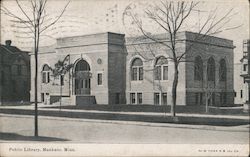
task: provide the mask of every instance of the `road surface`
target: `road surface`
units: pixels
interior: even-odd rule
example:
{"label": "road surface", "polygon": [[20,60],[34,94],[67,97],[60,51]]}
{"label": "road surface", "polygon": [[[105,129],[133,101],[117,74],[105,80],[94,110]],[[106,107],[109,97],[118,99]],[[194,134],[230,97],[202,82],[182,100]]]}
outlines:
{"label": "road surface", "polygon": [[[39,136],[42,136],[40,140],[51,141],[61,141],[89,143],[150,143],[157,144],[155,143],[178,144],[249,144],[249,134],[248,132],[249,126],[245,126],[223,127],[223,129],[212,129],[217,127],[215,126],[209,126],[189,127],[189,125],[180,125],[182,124],[170,125],[158,124],[156,125],[148,123],[144,123],[118,122],[117,123],[101,121],[95,121],[83,119],[62,118],[40,116],[39,119]],[[14,115],[0,114],[0,140],[8,141],[12,141],[17,139],[23,141],[32,139],[33,133],[34,120],[33,116],[21,115]]]}

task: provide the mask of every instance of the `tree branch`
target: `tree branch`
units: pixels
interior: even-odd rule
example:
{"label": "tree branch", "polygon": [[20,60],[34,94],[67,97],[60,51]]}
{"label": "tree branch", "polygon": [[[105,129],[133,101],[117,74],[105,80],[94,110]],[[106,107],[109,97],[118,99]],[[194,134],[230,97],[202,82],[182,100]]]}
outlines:
{"label": "tree branch", "polygon": [[44,32],[46,30],[57,22],[62,16],[70,2],[69,0],[68,2],[63,9],[61,13],[54,21],[43,28],[41,29],[40,33]]}

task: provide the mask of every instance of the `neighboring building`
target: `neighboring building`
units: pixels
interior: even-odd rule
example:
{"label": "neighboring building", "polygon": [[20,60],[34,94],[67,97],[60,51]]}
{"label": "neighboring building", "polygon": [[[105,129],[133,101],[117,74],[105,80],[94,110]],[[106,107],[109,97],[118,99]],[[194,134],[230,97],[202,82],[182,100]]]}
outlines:
{"label": "neighboring building", "polygon": [[244,82],[244,78],[241,76],[243,67],[241,62],[237,63],[235,63],[234,66],[234,83],[235,97],[235,101],[234,99],[235,104],[242,104],[240,105],[244,104],[243,89]]}
{"label": "neighboring building", "polygon": [[[57,44],[49,47],[40,48],[39,57],[38,91],[39,95],[38,100],[50,104],[59,100],[60,92],[60,84],[62,84],[62,99],[65,104],[79,105],[95,103],[100,104],[146,104],[171,105],[171,93],[173,77],[173,64],[171,61],[171,51],[165,47],[143,38],[125,38],[126,35],[107,32],[103,33],[79,36],[61,38],[57,39]],[[219,106],[224,105],[230,105],[234,103],[233,79],[233,52],[234,46],[231,40],[208,36],[198,41],[196,39],[198,34],[190,32],[183,32],[178,34],[178,38],[181,42],[178,45],[178,52],[186,52],[187,61],[179,64],[179,78],[177,92],[177,105],[205,105],[206,97],[211,104]],[[66,63],[75,65],[63,78],[53,78],[51,70],[57,61],[65,59],[67,56]],[[31,53],[31,72],[34,73],[34,58]],[[34,86],[32,81],[31,86],[31,100],[34,101]],[[156,35],[161,41],[166,42],[165,34]]]}
{"label": "neighboring building", "polygon": [[241,75],[243,78],[243,84],[244,82],[242,90],[243,103],[247,105],[248,105],[248,109],[249,108],[249,104],[250,104],[249,100],[250,96],[250,69],[249,65],[250,59],[250,40],[248,39],[249,40],[244,40],[243,43],[243,58],[241,59],[242,67]]}
{"label": "neighboring building", "polygon": [[5,45],[0,44],[0,104],[18,102],[24,102],[29,101],[30,95],[29,96],[30,86],[30,64],[28,52],[21,51],[21,50],[14,46],[11,46],[11,40],[7,40]]}

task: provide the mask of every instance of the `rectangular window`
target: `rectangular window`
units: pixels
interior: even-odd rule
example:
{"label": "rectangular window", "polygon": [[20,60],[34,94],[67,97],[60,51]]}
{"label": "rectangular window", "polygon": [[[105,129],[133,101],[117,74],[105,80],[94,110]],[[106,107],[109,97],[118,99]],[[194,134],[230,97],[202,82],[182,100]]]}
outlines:
{"label": "rectangular window", "polygon": [[45,98],[43,97],[45,97],[43,92],[42,94],[41,92],[41,100],[43,103]]}
{"label": "rectangular window", "polygon": [[47,82],[45,83],[49,83],[50,81],[50,74],[51,73],[47,72]]}
{"label": "rectangular window", "polygon": [[163,66],[163,80],[168,80],[168,66]]}
{"label": "rectangular window", "polygon": [[243,71],[247,71],[247,64],[244,64],[243,67]]}
{"label": "rectangular window", "polygon": [[139,67],[139,80],[143,80],[143,68],[141,67]]}
{"label": "rectangular window", "polygon": [[154,70],[154,74],[155,80],[161,80],[161,67],[160,66],[156,66]]}
{"label": "rectangular window", "polygon": [[167,93],[162,93],[162,105],[167,105]]}
{"label": "rectangular window", "polygon": [[97,76],[97,83],[98,85],[102,85],[102,73],[98,73]]}
{"label": "rectangular window", "polygon": [[42,75],[42,83],[46,83],[46,72],[43,72]]}
{"label": "rectangular window", "polygon": [[243,90],[241,90],[240,93],[240,97],[243,98]]}
{"label": "rectangular window", "polygon": [[155,105],[159,105],[160,101],[160,94],[158,93],[154,93],[154,103]]}
{"label": "rectangular window", "polygon": [[43,72],[42,75],[42,83],[49,83],[50,81],[50,73],[48,72]]}
{"label": "rectangular window", "polygon": [[135,104],[136,100],[135,99],[135,93],[130,93],[130,104]]}
{"label": "rectangular window", "polygon": [[84,87],[84,83],[82,82],[85,80],[79,80],[79,89],[82,89]]}
{"label": "rectangular window", "polygon": [[64,75],[61,75],[60,78],[60,85],[63,86],[64,84]]}
{"label": "rectangular window", "polygon": [[85,81],[85,88],[90,88],[90,81],[91,80],[87,79]]}
{"label": "rectangular window", "polygon": [[132,80],[137,80],[137,68],[132,68]]}
{"label": "rectangular window", "polygon": [[142,93],[137,93],[137,104],[142,104]]}

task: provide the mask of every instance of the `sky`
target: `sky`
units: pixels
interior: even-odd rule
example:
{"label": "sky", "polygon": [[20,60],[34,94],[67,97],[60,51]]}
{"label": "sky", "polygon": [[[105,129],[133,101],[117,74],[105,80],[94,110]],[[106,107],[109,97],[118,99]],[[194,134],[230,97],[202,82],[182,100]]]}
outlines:
{"label": "sky", "polygon": [[[146,29],[153,33],[163,33],[163,30],[158,28],[150,21],[146,19],[143,13],[144,11],[149,5],[158,4],[160,1],[140,0],[71,0],[71,1],[61,19],[41,37],[41,46],[48,46],[56,43],[56,38],[104,32],[112,32],[125,34],[127,36],[134,36],[138,33],[129,16],[127,16],[131,11],[141,17]],[[248,0],[205,0],[200,2],[195,11],[190,16],[184,25],[183,30],[193,31],[197,31],[207,17],[212,12],[216,12],[218,18],[223,16],[231,9],[233,9],[232,14],[232,19],[225,25],[225,29],[228,28],[237,27],[238,28],[226,30],[215,36],[233,40],[235,46],[234,53],[234,59],[235,63],[238,63],[242,56],[242,41],[249,38],[249,7]],[[25,32],[30,31],[21,25],[16,23],[9,17],[1,13],[1,43],[4,44],[5,40],[12,39],[12,44],[26,50],[33,46],[32,40]],[[47,18],[47,22],[53,21],[54,18],[59,15],[61,11],[68,1],[69,0],[49,0],[46,8]],[[1,4],[20,17],[25,18],[14,0],[2,0]],[[31,16],[30,5],[27,0],[23,0],[20,4],[24,6],[24,10]]]}

